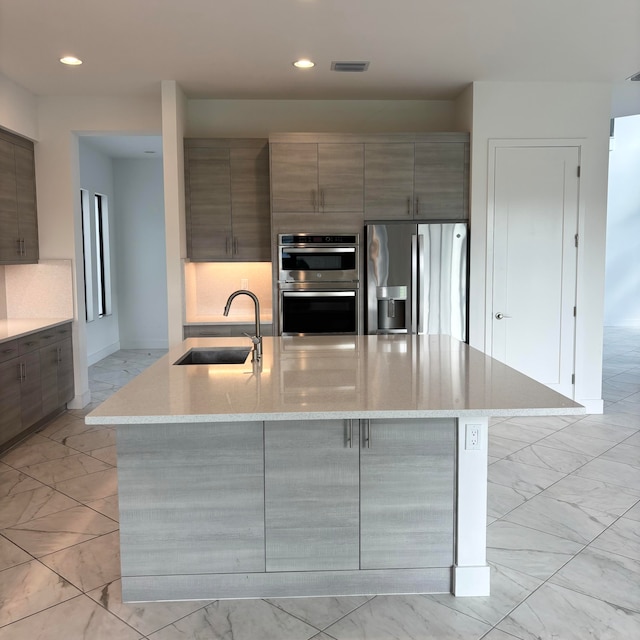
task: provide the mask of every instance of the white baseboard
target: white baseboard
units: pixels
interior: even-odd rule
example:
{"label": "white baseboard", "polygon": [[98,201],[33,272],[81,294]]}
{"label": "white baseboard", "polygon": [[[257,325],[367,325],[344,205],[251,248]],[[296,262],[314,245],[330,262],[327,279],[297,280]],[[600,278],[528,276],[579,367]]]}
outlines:
{"label": "white baseboard", "polygon": [[482,596],[490,596],[490,567],[486,565],[484,566],[454,566],[454,580],[453,591],[454,595],[459,597]]}
{"label": "white baseboard", "polygon": [[89,390],[87,390],[80,395],[75,395],[71,401],[67,403],[67,409],[82,409],[86,406],[91,402],[91,394]]}
{"label": "white baseboard", "polygon": [[108,356],[120,350],[121,349],[120,342],[116,342],[98,351],[87,356],[88,366],[90,366],[98,362]]}
{"label": "white baseboard", "polygon": [[603,399],[599,398],[597,399],[576,399],[576,402],[585,406],[586,412],[588,414],[604,414],[604,403]]}

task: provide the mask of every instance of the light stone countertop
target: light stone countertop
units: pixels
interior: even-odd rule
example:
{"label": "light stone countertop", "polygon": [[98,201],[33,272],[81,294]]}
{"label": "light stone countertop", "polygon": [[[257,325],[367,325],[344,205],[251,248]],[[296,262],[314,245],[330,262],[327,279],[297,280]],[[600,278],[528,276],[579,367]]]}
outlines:
{"label": "light stone countertop", "polygon": [[46,318],[24,319],[16,318],[14,319],[0,319],[0,344],[4,342],[32,334],[36,332],[64,324],[72,321],[72,318]]}
{"label": "light stone countertop", "polygon": [[446,336],[423,336],[411,335],[367,336],[265,337],[263,341],[264,354],[260,366],[253,365],[248,357],[243,365],[172,365],[191,347],[250,345],[249,340],[241,338],[199,338],[186,340],[86,416],[86,424],[183,423],[264,420],[304,420],[342,418],[423,418],[469,416],[520,416],[584,414],[582,406],[459,341]]}

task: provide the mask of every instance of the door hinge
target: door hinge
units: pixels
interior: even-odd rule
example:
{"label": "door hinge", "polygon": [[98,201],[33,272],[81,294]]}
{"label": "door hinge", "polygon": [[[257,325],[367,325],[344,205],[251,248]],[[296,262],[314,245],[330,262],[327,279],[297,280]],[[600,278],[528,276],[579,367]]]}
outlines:
{"label": "door hinge", "polygon": [[577,177],[580,178],[581,176],[581,167],[579,164],[577,167]]}
{"label": "door hinge", "polygon": [[575,385],[575,374],[576,373],[572,374],[571,379],[571,384],[574,385]]}
{"label": "door hinge", "polygon": [[574,237],[575,241],[575,246],[577,249],[579,242],[579,235],[577,234],[576,233]]}

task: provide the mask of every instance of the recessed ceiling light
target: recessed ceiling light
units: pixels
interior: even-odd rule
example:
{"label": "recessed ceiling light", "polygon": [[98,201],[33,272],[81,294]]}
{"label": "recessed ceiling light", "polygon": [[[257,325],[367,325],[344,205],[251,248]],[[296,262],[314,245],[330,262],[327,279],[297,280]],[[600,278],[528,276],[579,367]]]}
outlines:
{"label": "recessed ceiling light", "polygon": [[65,56],[60,59],[60,62],[66,65],[76,66],[82,64],[82,60],[78,59],[77,57],[71,56]]}
{"label": "recessed ceiling light", "polygon": [[308,59],[301,59],[294,62],[293,61],[293,66],[304,69],[311,68],[315,66],[315,63]]}

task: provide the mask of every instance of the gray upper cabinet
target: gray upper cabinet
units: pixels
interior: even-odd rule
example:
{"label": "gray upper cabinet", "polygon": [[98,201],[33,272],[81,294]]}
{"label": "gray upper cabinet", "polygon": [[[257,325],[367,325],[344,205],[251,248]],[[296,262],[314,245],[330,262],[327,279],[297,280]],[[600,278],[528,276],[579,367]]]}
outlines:
{"label": "gray upper cabinet", "polygon": [[146,425],[120,426],[118,432],[118,474],[121,479],[120,510],[123,576],[261,572],[265,571],[263,428],[262,422],[234,422],[230,423]]}
{"label": "gray upper cabinet", "polygon": [[454,513],[455,443],[456,419],[406,420],[390,420],[376,419],[363,424],[360,467],[361,513],[361,569],[377,569],[433,567],[447,567],[454,564]]}
{"label": "gray upper cabinet", "polygon": [[266,571],[355,570],[359,569],[359,461],[357,421],[341,420],[322,420],[299,423],[295,421],[265,422],[265,503]]}
{"label": "gray upper cabinet", "polygon": [[468,187],[469,157],[468,142],[426,142],[415,144],[414,197],[415,204],[414,215],[415,219],[442,219],[447,220],[468,219]]}
{"label": "gray upper cabinet", "polygon": [[193,261],[270,261],[270,227],[268,161],[268,148],[266,140],[243,139],[185,139],[185,176],[187,255]]}
{"label": "gray upper cabinet", "polygon": [[272,209],[273,213],[329,213],[363,212],[364,166],[363,144],[347,142],[270,142]]}
{"label": "gray upper cabinet", "polygon": [[414,143],[373,143],[365,145],[365,218],[370,219],[412,219],[413,213],[412,203],[414,186]]}
{"label": "gray upper cabinet", "polygon": [[38,259],[38,236],[34,154],[32,142],[4,131],[0,131],[0,264],[36,263]]}
{"label": "gray upper cabinet", "polygon": [[395,136],[395,138],[413,138],[413,141],[394,142],[394,136],[388,136],[386,141],[365,143],[365,219],[370,220],[459,220],[468,218],[469,149],[468,134],[440,133],[409,136]]}

